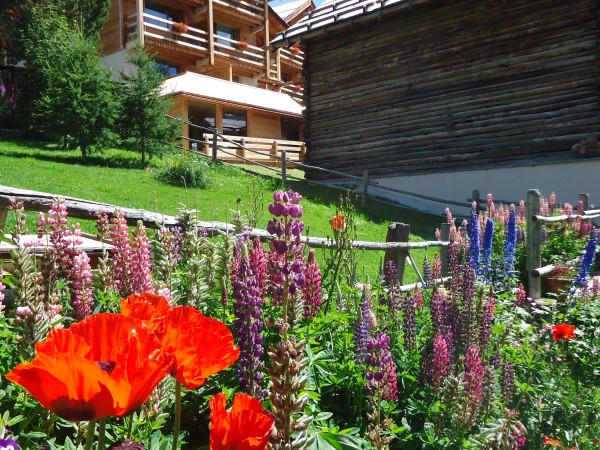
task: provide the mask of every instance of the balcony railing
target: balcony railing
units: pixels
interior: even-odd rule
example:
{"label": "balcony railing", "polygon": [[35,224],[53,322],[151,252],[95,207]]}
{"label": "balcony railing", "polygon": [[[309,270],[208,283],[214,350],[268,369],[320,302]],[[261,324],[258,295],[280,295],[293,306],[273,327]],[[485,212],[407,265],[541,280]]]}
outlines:
{"label": "balcony railing", "polygon": [[[209,56],[210,52],[210,40],[209,33],[201,29],[187,26],[185,32],[177,30],[174,22],[147,14],[143,14],[143,37],[172,44],[197,54],[198,58]],[[214,55],[236,60],[244,64],[255,66],[257,73],[265,68],[265,55],[263,49],[252,45],[244,41],[237,41],[215,34],[213,36],[213,43]],[[132,15],[128,17],[127,27],[130,38],[137,38],[137,15]]]}
{"label": "balcony railing", "polygon": [[248,14],[252,16],[257,20],[262,21],[264,17],[264,6],[262,2],[250,2],[242,0],[213,0],[213,8],[226,13],[233,11],[243,14]]}

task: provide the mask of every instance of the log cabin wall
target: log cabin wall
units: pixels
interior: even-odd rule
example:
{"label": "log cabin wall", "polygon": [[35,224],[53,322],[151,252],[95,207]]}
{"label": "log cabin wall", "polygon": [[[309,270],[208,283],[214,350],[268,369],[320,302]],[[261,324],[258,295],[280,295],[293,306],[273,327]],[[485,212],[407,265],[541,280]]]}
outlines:
{"label": "log cabin wall", "polygon": [[[372,175],[384,176],[485,168],[573,158],[569,148],[587,136],[600,133],[598,82],[600,1],[594,0],[464,0],[451,2],[433,1],[419,8],[306,40],[304,72],[305,82],[305,141],[308,148],[306,163],[359,175],[367,168]],[[309,172],[311,178],[330,178],[325,173]]]}

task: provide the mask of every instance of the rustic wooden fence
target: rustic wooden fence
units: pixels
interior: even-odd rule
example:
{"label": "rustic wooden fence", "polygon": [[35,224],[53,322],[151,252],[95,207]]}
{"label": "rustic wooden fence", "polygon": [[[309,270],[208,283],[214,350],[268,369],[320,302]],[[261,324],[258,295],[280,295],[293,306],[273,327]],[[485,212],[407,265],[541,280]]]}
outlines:
{"label": "rustic wooden fence", "polygon": [[[388,228],[386,242],[353,241],[351,247],[360,250],[385,251],[385,261],[393,260],[398,268],[398,279],[402,292],[425,286],[425,281],[410,252],[415,249],[426,249],[431,247],[446,248],[449,244],[450,224],[445,223],[441,224],[441,239],[435,241],[409,242],[410,225],[392,221]],[[552,265],[542,266],[541,255],[541,224],[577,219],[578,214],[548,217],[540,215],[540,205],[541,195],[538,189],[531,189],[527,195],[527,222],[526,251],[527,257],[526,268],[528,276],[528,290],[529,296],[537,299],[542,297],[541,278],[551,273],[556,267]],[[180,226],[181,222],[179,217],[157,213],[141,209],[126,208],[104,203],[63,196],[67,208],[71,217],[95,221],[97,212],[113,213],[118,210],[122,211],[129,225],[134,226],[140,221],[148,228]],[[48,211],[57,195],[49,193],[0,186],[0,231],[4,228],[11,199],[23,202],[25,210]],[[234,233],[235,228],[233,224],[216,221],[199,221],[198,225],[204,228],[212,235],[220,233]],[[302,242],[310,248],[335,248],[336,242],[329,238],[302,236]],[[588,194],[581,194],[580,199],[584,205],[583,220],[592,220],[600,217],[600,209],[588,210]],[[420,280],[416,283],[403,285],[404,275],[407,264],[411,266]],[[442,266],[442,278],[433,281],[438,284],[448,281],[447,252],[440,251]],[[252,229],[250,234],[266,241],[273,237],[264,229]],[[566,265],[574,265],[577,261],[568,261]]]}
{"label": "rustic wooden fence", "polygon": [[[403,291],[411,290],[425,285],[423,278],[410,253],[411,249],[425,249],[431,247],[444,248],[448,246],[449,224],[442,224],[443,238],[438,241],[408,242],[411,227],[407,224],[391,223],[388,229],[386,242],[354,241],[350,244],[354,249],[361,250],[386,251],[385,259],[394,261],[398,268],[398,281]],[[140,221],[148,228],[153,228],[181,226],[181,222],[179,217],[157,213],[141,209],[126,208],[104,203],[90,201],[72,197],[59,196],[64,199],[70,217],[96,221],[98,212],[111,214],[118,210],[122,212],[130,226],[134,226]],[[8,207],[13,199],[22,202],[25,210],[42,211],[48,211],[58,195],[49,193],[19,189],[0,185],[0,230],[3,230],[7,219]],[[198,221],[198,225],[206,229],[210,235],[225,233],[234,234],[235,225],[229,223],[216,221]],[[336,248],[336,242],[328,238],[302,236],[302,242],[310,248]],[[415,271],[421,281],[408,285],[402,285],[407,261]],[[250,235],[255,236],[266,242],[273,237],[266,230],[254,228],[250,231]],[[442,259],[442,277],[434,282],[441,283],[446,280],[447,265],[445,257],[446,252],[441,251]]]}

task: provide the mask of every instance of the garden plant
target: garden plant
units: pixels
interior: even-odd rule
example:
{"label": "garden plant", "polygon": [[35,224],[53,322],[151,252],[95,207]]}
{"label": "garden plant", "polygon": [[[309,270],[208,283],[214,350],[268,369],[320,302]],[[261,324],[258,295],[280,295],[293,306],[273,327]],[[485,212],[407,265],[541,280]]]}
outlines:
{"label": "garden plant", "polygon": [[[475,204],[468,219],[458,223],[447,210],[450,235],[445,268],[438,255],[422,264],[425,283],[413,291],[399,285],[394,261],[385,262],[380,279],[361,279],[356,272],[356,224],[351,197],[343,198],[330,224],[335,245],[328,251],[305,247],[302,196],[295,191],[276,191],[268,208],[267,243],[255,238],[241,211],[234,213],[236,233],[211,236],[200,226],[195,211],[182,211],[180,226],[149,231],[141,224],[130,229],[122,212],[98,214],[97,231],[107,244],[101,256],[93,260],[77,245],[81,230],[69,221],[64,201],[57,197],[51,210],[38,216],[37,230],[26,230],[23,205],[12,202],[11,258],[5,262],[0,301],[0,448],[103,449],[372,449],[595,449],[600,443],[598,373],[600,277],[594,276],[599,230],[584,220],[571,220],[562,236],[582,252],[577,256],[566,298],[530,299],[520,277],[526,211],[524,205],[495,206],[491,195],[483,212]],[[39,243],[22,246],[20,236],[38,233]]]}

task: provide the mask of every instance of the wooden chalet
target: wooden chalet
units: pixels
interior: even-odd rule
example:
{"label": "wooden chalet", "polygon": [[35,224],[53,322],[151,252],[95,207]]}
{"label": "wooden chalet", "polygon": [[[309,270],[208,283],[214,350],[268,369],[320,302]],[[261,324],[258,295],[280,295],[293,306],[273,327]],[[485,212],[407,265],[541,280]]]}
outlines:
{"label": "wooden chalet", "polygon": [[[272,51],[268,42],[278,33],[289,26],[265,1],[229,0],[112,0],[109,18],[101,33],[104,62],[117,70],[127,67],[127,51],[140,44],[156,55],[156,60],[168,77],[164,91],[173,94],[174,104],[173,114],[205,127],[217,127],[219,131],[234,138],[247,137],[277,140],[302,141],[302,135],[302,51],[298,48],[282,48]],[[186,125],[183,131],[184,138],[203,140],[202,131]]]}
{"label": "wooden chalet", "polygon": [[[600,199],[600,153],[596,138],[600,133],[599,99],[600,3],[595,0],[338,0],[328,1],[282,32],[272,42],[272,49],[301,45],[304,50],[304,82],[306,163],[359,176],[365,171],[381,185],[448,198],[452,195],[463,201],[475,189],[518,201],[531,188],[562,193],[563,201],[573,201],[579,192],[595,192]],[[317,179],[332,178],[323,172],[307,172],[307,176]]]}

